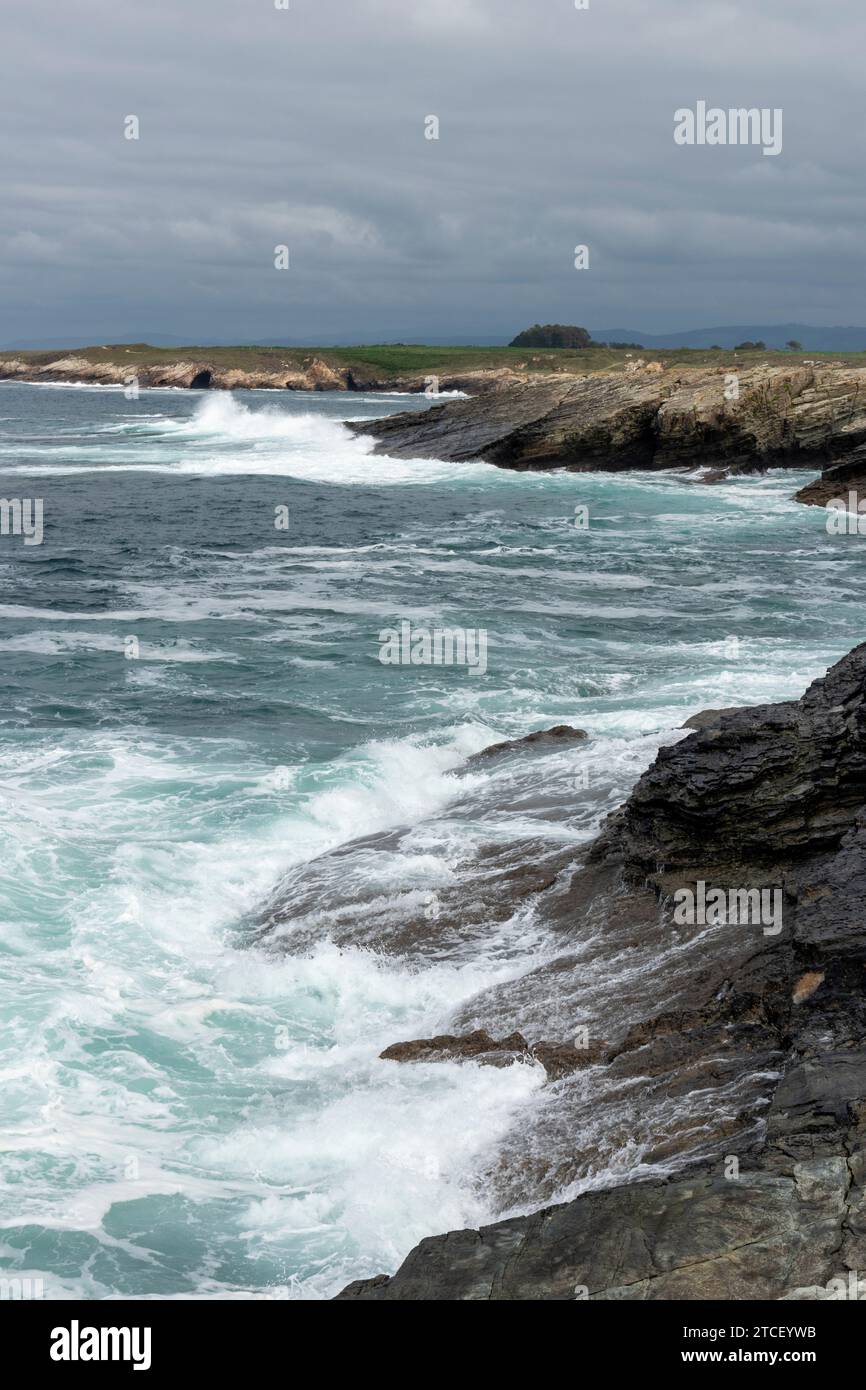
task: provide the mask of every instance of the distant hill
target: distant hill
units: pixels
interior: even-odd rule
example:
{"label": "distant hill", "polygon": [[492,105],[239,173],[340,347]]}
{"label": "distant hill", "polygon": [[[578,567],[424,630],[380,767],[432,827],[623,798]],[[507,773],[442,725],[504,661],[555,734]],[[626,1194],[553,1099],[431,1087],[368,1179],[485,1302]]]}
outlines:
{"label": "distant hill", "polygon": [[763,341],[768,349],[784,349],[789,340],[799,341],[807,352],[821,351],[858,352],[866,350],[866,327],[822,327],[799,323],[770,325],[750,324],[716,327],[666,334],[653,334],[629,328],[592,329],[593,340],[600,342],[622,342],[639,343],[648,349],[705,348],[715,347],[732,348],[745,341]]}
{"label": "distant hill", "polygon": [[[178,347],[187,345],[188,340],[180,337],[157,333],[142,333],[134,335],[111,336],[94,340],[88,346],[97,346],[103,344],[114,346],[128,344],[167,347]],[[40,351],[64,351],[71,350],[84,339],[79,335],[72,334],[63,338],[37,338],[3,343],[3,350]]]}
{"label": "distant hill", "polygon": [[[866,327],[824,327],[798,323],[772,325],[748,324],[722,326],[656,335],[632,328],[587,329],[565,325],[535,325],[516,336],[510,347],[590,351],[589,342],[642,347],[652,352],[719,347],[728,350],[744,342],[763,342],[768,350],[784,350],[791,339],[800,343],[805,352],[866,353]],[[353,351],[360,348],[391,349],[413,353],[421,347],[462,348],[492,348],[504,346],[504,335],[454,333],[448,337],[432,336],[423,341],[407,337],[398,343],[390,335],[371,332],[362,341],[325,335],[316,343],[286,335],[281,338],[241,336],[235,338],[180,336],[151,331],[132,334],[79,335],[0,341],[0,351],[24,351],[77,352],[106,345],[137,347],[144,345],[166,349],[221,348],[256,349],[284,348],[290,352],[316,352],[326,348]]]}
{"label": "distant hill", "polygon": [[310,337],[240,335],[233,337],[215,336],[208,334],[182,337],[158,332],[119,333],[113,331],[105,334],[72,333],[62,338],[54,337],[23,339],[12,341],[0,340],[0,351],[72,351],[78,346],[131,346],[146,345],[166,348],[197,347],[221,347],[304,348],[314,351],[322,347],[403,346],[410,344],[430,346],[502,347],[504,334],[469,334],[456,332],[448,336],[435,335],[404,339],[400,344],[387,332],[371,331],[362,338],[322,334],[314,343]]}

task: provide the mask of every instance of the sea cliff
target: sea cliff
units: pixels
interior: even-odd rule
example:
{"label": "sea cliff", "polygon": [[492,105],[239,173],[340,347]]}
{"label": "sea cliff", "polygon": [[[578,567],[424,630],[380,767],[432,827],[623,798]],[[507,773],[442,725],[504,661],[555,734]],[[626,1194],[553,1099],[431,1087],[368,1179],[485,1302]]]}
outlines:
{"label": "sea cliff", "polygon": [[432,457],[449,460],[485,459],[504,468],[586,470],[704,468],[724,473],[792,466],[833,467],[866,442],[866,368],[762,365],[705,369],[666,369],[651,363],[627,372],[536,378],[470,400],[441,403],[424,413],[404,413],[351,427],[374,439],[376,451],[399,457]]}
{"label": "sea cliff", "polygon": [[[794,702],[703,713],[682,740],[664,748],[576,867],[551,865],[536,887],[562,944],[557,957],[508,987],[494,987],[465,1007],[452,1037],[385,1050],[383,1067],[457,1055],[463,1031],[466,1064],[546,1065],[538,1040],[589,1050],[571,1070],[551,1070],[530,1132],[517,1129],[488,1178],[502,1211],[538,1206],[532,1213],[423,1240],[396,1271],[351,1284],[338,1298],[375,1300],[786,1299],[833,1297],[833,1282],[866,1265],[866,913],[866,644],[856,648]],[[549,1199],[592,1173],[603,1128],[633,1127],[639,1153],[631,1172],[557,1205]],[[675,905],[684,893],[707,894],[711,887],[729,896],[748,888],[776,904],[772,914],[684,925]],[[599,997],[585,985],[588,953],[633,961],[611,998]],[[602,1127],[593,1137],[584,1132],[588,1096]]]}
{"label": "sea cliff", "polygon": [[105,360],[71,353],[58,357],[41,354],[36,358],[0,357],[0,380],[115,386],[135,386],[139,389],[172,388],[199,390],[254,390],[390,392],[460,391],[479,394],[520,380],[520,375],[504,368],[451,371],[437,376],[431,373],[374,371],[369,368],[332,364],[316,355],[280,362],[277,353],[264,354],[259,365],[239,366],[233,362],[244,353],[209,355],[195,358],[161,361],[142,352],[133,352],[120,348]]}

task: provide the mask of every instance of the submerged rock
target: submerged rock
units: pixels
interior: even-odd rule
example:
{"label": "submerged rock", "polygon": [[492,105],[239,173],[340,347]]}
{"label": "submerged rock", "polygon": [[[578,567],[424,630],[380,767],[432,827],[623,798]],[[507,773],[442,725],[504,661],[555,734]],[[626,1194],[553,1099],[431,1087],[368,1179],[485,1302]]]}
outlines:
{"label": "submerged rock", "polygon": [[[531,1051],[544,1036],[568,1037],[582,1024],[611,1041],[596,1060],[539,1092],[483,1173],[503,1208],[538,1203],[536,1213],[423,1240],[393,1277],[356,1281],[339,1296],[344,1299],[775,1299],[808,1297],[866,1263],[866,649],[853,650],[797,701],[722,712],[661,753],[548,906],[550,929],[561,934],[562,951],[520,979],[490,988],[464,1008],[456,1023],[499,1036],[517,1027]],[[728,905],[720,917],[694,915],[712,891]],[[570,1185],[583,1195],[550,1205]]]}
{"label": "submerged rock", "polygon": [[400,864],[413,840],[413,827],[376,833],[341,846],[291,870],[252,925],[254,939],[269,950],[302,953],[326,939],[341,947],[360,948],[413,961],[462,957],[468,942],[486,942],[497,928],[553,888],[574,858],[574,847],[527,838],[516,842],[467,844],[454,873],[427,891],[412,890],[396,920],[392,903],[395,866]]}
{"label": "submerged rock", "polygon": [[[425,855],[435,844],[441,867],[435,877],[408,884],[396,915],[393,898],[405,856],[415,858],[416,827],[408,826],[359,837],[291,869],[251,925],[256,939],[265,947],[298,953],[326,938],[340,946],[358,947],[411,960],[460,957],[470,942],[488,942],[497,929],[522,913],[531,915],[538,899],[553,891],[575,861],[574,833],[560,830],[562,821],[573,817],[574,780],[550,779],[554,785],[533,775],[536,755],[582,747],[588,736],[581,730],[562,725],[491,745],[454,767],[455,802],[443,815],[446,821],[452,812],[468,830],[459,834],[459,849],[455,849],[455,831],[433,818],[425,822]],[[490,764],[498,773],[500,758],[515,774],[497,801],[482,794],[473,801],[473,778],[463,775]],[[498,817],[510,814],[521,783],[538,831],[503,837],[497,827]],[[489,833],[483,828],[487,816],[493,818]],[[585,817],[592,818],[592,805],[588,804]]]}

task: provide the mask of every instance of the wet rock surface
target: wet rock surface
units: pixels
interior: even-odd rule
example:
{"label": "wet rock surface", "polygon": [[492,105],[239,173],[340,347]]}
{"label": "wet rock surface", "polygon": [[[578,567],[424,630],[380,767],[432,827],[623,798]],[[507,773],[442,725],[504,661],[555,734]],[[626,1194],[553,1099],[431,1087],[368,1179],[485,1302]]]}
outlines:
{"label": "wet rock surface", "polygon": [[859,368],[816,369],[765,365],[740,370],[691,368],[536,379],[468,401],[443,403],[422,414],[402,414],[350,427],[375,439],[377,451],[399,457],[430,457],[453,460],[484,459],[501,466],[518,469],[561,467],[576,470],[605,470],[629,468],[715,468],[719,475],[774,466],[822,465],[834,457],[844,457],[866,439],[866,370]]}
{"label": "wet rock surface", "polygon": [[[547,1082],[479,1177],[496,1194],[503,1219],[477,1231],[459,1231],[422,1241],[393,1276],[355,1282],[340,1299],[775,1299],[808,1297],[866,1261],[866,648],[861,645],[796,701],[717,713],[681,741],[665,747],[588,851],[539,896],[558,950],[527,973],[477,995],[455,1018],[455,1034],[483,1029],[494,1039],[518,1032],[531,1051],[546,1038],[603,1037],[606,1047],[587,1066]],[[747,909],[715,921],[683,922],[677,906],[687,889],[696,902],[702,883],[729,894],[764,889],[781,908],[781,919]]]}
{"label": "wet rock surface", "polygon": [[604,1043],[595,1042],[583,1044],[542,1041],[530,1046],[521,1033],[516,1032],[502,1039],[493,1039],[486,1030],[480,1029],[461,1036],[441,1035],[391,1045],[380,1054],[380,1059],[402,1062],[432,1062],[444,1060],[470,1060],[485,1065],[504,1066],[519,1062],[540,1062],[550,1079],[557,1080],[581,1067],[604,1058],[606,1050]]}
{"label": "wet rock surface", "polygon": [[866,444],[860,444],[845,452],[844,459],[831,462],[824,467],[821,477],[808,484],[797,492],[794,499],[808,505],[823,506],[838,500],[848,502],[850,493],[855,492],[855,512],[857,500],[866,498]]}
{"label": "wet rock surface", "polygon": [[[552,789],[538,772],[548,754],[579,755],[588,742],[585,732],[564,725],[489,745],[452,769],[455,791],[460,798],[456,811],[413,827],[377,832],[348,842],[290,872],[250,925],[254,940],[267,947],[295,954],[310,949],[325,937],[340,947],[358,947],[416,962],[455,958],[471,941],[489,942],[499,927],[533,905],[558,885],[578,854],[573,833],[560,824],[574,798],[573,781],[562,790]],[[447,873],[422,890],[407,888],[399,915],[394,914],[394,876],[401,862],[433,853],[447,861]],[[506,773],[512,768],[523,777],[521,782],[507,782],[507,806],[473,801],[469,786],[476,768]],[[502,838],[497,827],[497,818],[521,799],[539,819],[541,834]],[[492,810],[492,823],[486,832],[483,817]]]}
{"label": "wet rock surface", "polygon": [[253,925],[254,938],[264,946],[297,954],[313,947],[325,937],[341,947],[359,948],[416,961],[454,958],[470,941],[490,939],[499,924],[509,921],[523,905],[530,906],[538,896],[553,888],[575,857],[574,847],[530,839],[508,844],[487,843],[465,846],[452,879],[425,891],[407,891],[404,909],[395,921],[389,868],[411,850],[414,832],[410,829],[375,834],[323,855],[290,874]]}
{"label": "wet rock surface", "polygon": [[722,716],[733,713],[737,707],[725,707],[723,708],[702,710],[686,719],[681,727],[685,729],[697,730],[709,727],[718,723]]}
{"label": "wet rock surface", "polygon": [[578,742],[588,738],[586,732],[569,725],[559,725],[546,730],[535,732],[518,739],[501,741],[490,745],[467,759],[467,766],[472,766],[501,755],[509,755],[523,750],[536,751],[547,751],[552,747],[557,747],[569,742]]}
{"label": "wet rock surface", "polygon": [[843,1160],[797,1164],[789,1175],[749,1174],[736,1183],[709,1174],[665,1185],[652,1183],[589,1194],[584,1199],[472,1231],[459,1231],[420,1242],[394,1277],[354,1282],[337,1297],[341,1300],[628,1300],[775,1299],[817,1281],[816,1273],[839,1269],[838,1239],[850,1211],[850,1175]]}

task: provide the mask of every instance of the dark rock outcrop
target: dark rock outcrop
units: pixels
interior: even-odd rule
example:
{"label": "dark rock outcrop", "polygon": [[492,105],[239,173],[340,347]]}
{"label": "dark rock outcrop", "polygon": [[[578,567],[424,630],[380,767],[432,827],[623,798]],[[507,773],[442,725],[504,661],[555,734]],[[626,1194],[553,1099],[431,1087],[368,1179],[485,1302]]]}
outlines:
{"label": "dark rock outcrop", "polygon": [[739,707],[725,707],[723,708],[702,710],[686,719],[681,727],[685,729],[697,730],[707,728],[718,723],[723,716],[733,713]]}
{"label": "dark rock outcrop", "polygon": [[859,495],[859,499],[866,499],[866,444],[861,444],[846,453],[845,459],[827,464],[820,477],[799,490],[795,496],[796,500],[808,505],[824,506],[836,499],[848,500],[848,495],[851,491]]}
{"label": "dark rock outcrop", "polygon": [[[486,940],[497,925],[554,888],[565,868],[574,860],[574,848],[528,838],[517,844],[492,842],[467,848],[458,875],[425,894],[420,892],[395,922],[387,895],[378,888],[375,866],[399,859],[413,831],[409,828],[376,833],[341,846],[291,871],[259,913],[253,927],[254,939],[271,949],[299,953],[312,948],[325,936],[338,946],[366,949],[415,961],[455,958],[473,940]],[[478,1026],[469,1022],[465,1032]]]}
{"label": "dark rock outcrop", "polygon": [[521,1033],[516,1032],[502,1039],[493,1039],[486,1030],[480,1029],[461,1036],[443,1035],[393,1044],[380,1053],[380,1059],[404,1062],[432,1062],[445,1060],[464,1061],[469,1060],[483,1065],[506,1066],[520,1061],[541,1063],[550,1079],[557,1080],[581,1067],[603,1059],[605,1055],[605,1044],[594,1042],[580,1048],[574,1042],[566,1044],[542,1040],[531,1047]]}
{"label": "dark rock outcrop", "polygon": [[489,1065],[504,1066],[518,1060],[527,1058],[529,1054],[528,1045],[519,1032],[502,1039],[494,1039],[484,1030],[476,1030],[463,1036],[438,1035],[428,1039],[420,1039],[394,1044],[386,1048],[380,1055],[380,1059],[404,1062],[425,1062],[447,1060],[472,1060]]}
{"label": "dark rock outcrop", "polygon": [[[610,1042],[592,1064],[550,1083],[501,1147],[484,1176],[504,1212],[536,1203],[540,1211],[422,1241],[393,1277],[354,1283],[339,1296],[345,1299],[771,1299],[825,1296],[829,1283],[866,1264],[866,644],[839,662],[798,701],[719,713],[681,741],[663,748],[622,809],[610,817],[583,863],[549,899],[549,925],[561,935],[562,951],[521,979],[495,987],[467,1005],[457,1023],[501,1034],[516,1028],[530,1047],[544,1036],[570,1037],[582,1023]],[[677,914],[711,888],[726,894],[721,919],[690,922]],[[556,1206],[549,1201],[573,1184],[581,1194]]]}
{"label": "dark rock outcrop", "polygon": [[[577,1201],[472,1231],[459,1231],[421,1241],[391,1280],[382,1276],[350,1284],[337,1298],[377,1300],[510,1300],[571,1301],[583,1299],[627,1300],[778,1299],[822,1287],[863,1250],[863,1236],[840,1252],[840,1233],[853,1215],[851,1171],[843,1158],[794,1164],[790,1176],[756,1172],[731,1182],[720,1176],[704,1175],[666,1185],[652,1183],[593,1193]],[[861,1224],[864,1216],[861,1202],[856,1211]]]}
{"label": "dark rock outcrop", "polygon": [[437,404],[424,414],[420,427],[405,413],[377,421],[356,423],[350,428],[375,438],[377,451],[400,457],[431,457],[462,461],[479,458],[511,468],[543,468],[562,465],[603,468],[651,467],[655,453],[654,424],[661,400],[658,379],[638,379],[620,374],[536,381],[474,401]]}
{"label": "dark rock outcrop", "polygon": [[652,365],[630,372],[538,379],[479,399],[441,404],[422,414],[403,414],[376,421],[356,423],[350,428],[375,438],[377,451],[400,457],[433,457],[452,460],[484,459],[501,466],[518,469],[561,467],[576,470],[712,466],[725,472],[780,466],[821,464],[854,448],[866,438],[866,369],[759,366],[736,371],[713,369],[649,370]]}
{"label": "dark rock outcrop", "polygon": [[[387,883],[392,875],[386,864],[401,856],[414,831],[411,826],[372,834],[346,843],[292,870],[257,915],[253,930],[257,940],[275,949],[303,951],[325,937],[341,946],[353,946],[412,959],[448,958],[460,953],[469,940],[488,939],[492,930],[554,888],[565,870],[574,863],[575,849],[571,840],[530,836],[512,842],[491,833],[490,842],[465,840],[455,872],[426,893],[416,892],[395,921],[389,904],[390,893],[382,890],[379,867]],[[456,787],[465,772],[514,760],[516,771],[548,754],[580,747],[588,740],[585,731],[563,725],[487,746],[453,770]],[[571,810],[572,791],[569,787],[567,804],[551,799],[547,808],[550,820],[555,823]],[[546,789],[529,772],[524,780],[538,812]]]}
{"label": "dark rock outcrop", "polygon": [[569,725],[557,725],[545,730],[538,731],[517,739],[503,741],[490,745],[467,759],[467,765],[471,766],[495,757],[521,751],[525,749],[540,752],[547,752],[567,743],[586,740],[588,736],[586,732]]}

